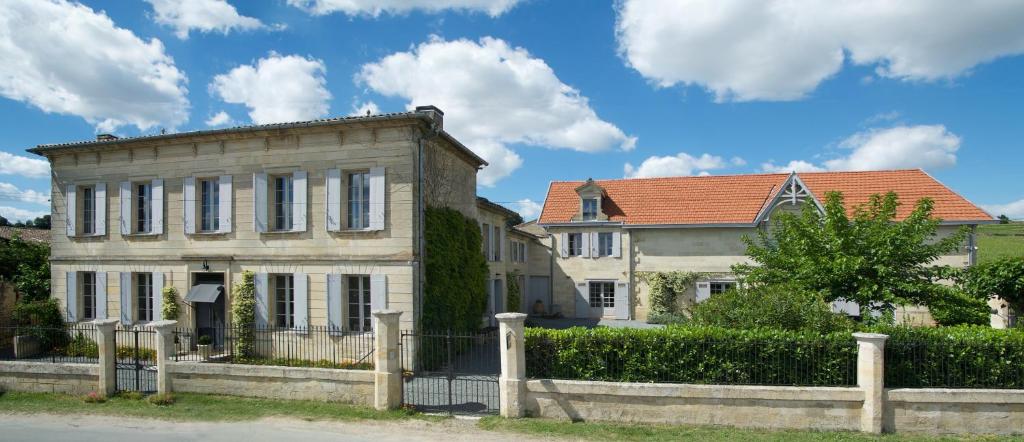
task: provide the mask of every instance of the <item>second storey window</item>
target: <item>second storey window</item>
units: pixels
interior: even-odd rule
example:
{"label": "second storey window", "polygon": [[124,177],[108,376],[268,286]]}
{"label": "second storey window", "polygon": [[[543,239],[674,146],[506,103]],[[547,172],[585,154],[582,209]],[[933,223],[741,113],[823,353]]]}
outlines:
{"label": "second storey window", "polygon": [[567,246],[569,256],[578,256],[582,255],[583,246],[582,243],[582,233],[570,233],[567,235],[568,243],[568,248]]}
{"label": "second storey window", "polygon": [[82,226],[81,233],[85,235],[91,235],[96,233],[96,219],[95,188],[91,187],[82,187],[80,190],[82,197]]}
{"label": "second storey window", "polygon": [[152,233],[152,185],[148,183],[140,183],[136,185],[136,224],[135,228],[137,233]]}
{"label": "second storey window", "polygon": [[598,256],[611,256],[613,251],[613,232],[599,232],[598,235]]}
{"label": "second storey window", "polygon": [[492,260],[498,262],[502,261],[501,250],[501,226],[495,225],[492,232],[491,239],[493,242],[492,251],[493,255]]}
{"label": "second storey window", "polygon": [[83,320],[91,320],[96,319],[96,274],[93,272],[80,272],[81,282],[81,292]]}
{"label": "second storey window", "polygon": [[199,181],[200,187],[200,230],[206,232],[213,232],[219,230],[219,216],[220,210],[219,206],[220,196],[220,188],[218,180],[214,179],[203,179]]}
{"label": "second storey window", "polygon": [[274,220],[273,229],[286,231],[292,230],[293,224],[293,181],[291,176],[278,176],[273,178],[273,196],[274,200],[273,205]]}
{"label": "second storey window", "polygon": [[294,276],[290,274],[283,274],[279,275],[274,275],[275,311],[275,326],[285,328],[291,328],[295,326],[294,317]]}
{"label": "second storey window", "polygon": [[591,221],[597,219],[598,207],[598,199],[594,198],[583,199],[582,219],[585,221]]}
{"label": "second storey window", "polygon": [[370,227],[370,174],[366,172],[355,172],[348,174],[347,185],[348,183],[348,228],[353,229],[366,229]]}
{"label": "second storey window", "polygon": [[353,331],[366,332],[371,331],[371,297],[370,276],[350,276],[347,278],[348,294],[348,327],[349,331]]}
{"label": "second storey window", "polygon": [[153,295],[152,297],[153,284],[152,273],[136,273],[136,294],[137,316],[137,321],[144,322],[153,320]]}

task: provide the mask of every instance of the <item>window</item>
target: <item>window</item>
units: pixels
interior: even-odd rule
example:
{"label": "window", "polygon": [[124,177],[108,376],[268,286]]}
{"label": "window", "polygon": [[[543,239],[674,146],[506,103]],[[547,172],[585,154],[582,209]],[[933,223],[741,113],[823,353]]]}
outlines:
{"label": "window", "polygon": [[152,273],[136,273],[136,279],[137,321],[153,321],[153,316],[152,277]]}
{"label": "window", "polygon": [[509,241],[510,251],[510,258],[512,262],[519,262],[518,251],[518,242],[511,240]]}
{"label": "window", "polygon": [[348,227],[351,229],[365,229],[369,228],[370,200],[370,176],[368,172],[348,173]]}
{"label": "window", "polygon": [[517,241],[510,241],[511,252],[511,258],[512,262],[519,263],[526,263],[526,243]]}
{"label": "window", "polygon": [[590,306],[593,307],[614,308],[615,304],[614,293],[614,282],[606,281],[593,281],[589,283],[589,296]]}
{"label": "window", "polygon": [[81,187],[82,201],[82,234],[87,235],[95,234],[95,218],[96,214],[95,199],[95,189],[92,187]]}
{"label": "window", "polygon": [[207,232],[219,231],[219,202],[220,196],[219,194],[220,188],[218,180],[214,179],[204,179],[200,181],[201,194],[200,199],[201,204],[200,211],[201,215],[200,230]]}
{"label": "window", "polygon": [[589,221],[597,219],[598,209],[598,199],[594,198],[583,199],[583,210],[582,208],[583,221]]}
{"label": "window", "polygon": [[611,256],[613,252],[613,232],[599,232],[598,235],[598,256]]}
{"label": "window", "polygon": [[490,232],[491,232],[489,224],[483,223],[481,230],[482,236],[483,252],[485,256],[486,260],[490,261],[491,258],[489,250],[490,242]]}
{"label": "window", "polygon": [[293,180],[291,176],[278,176],[273,178],[274,192],[274,199],[273,206],[274,220],[273,229],[283,231],[292,230],[293,222],[292,218],[293,192]]}
{"label": "window", "polygon": [[81,287],[83,310],[83,320],[91,320],[96,319],[96,274],[93,272],[81,272],[80,274],[82,278]]}
{"label": "window", "polygon": [[347,281],[348,285],[348,330],[353,331],[366,332],[371,331],[370,276],[350,276]]}
{"label": "window", "polygon": [[293,275],[288,274],[274,275],[275,309],[275,323],[277,327],[288,328],[294,327],[294,285]]}
{"label": "window", "polygon": [[152,189],[151,184],[145,183],[141,183],[136,186],[136,233],[150,233],[152,230]]}
{"label": "window", "polygon": [[568,256],[578,256],[582,255],[582,233],[568,233]]}
{"label": "window", "polygon": [[501,227],[496,225],[493,228],[493,232],[491,238],[493,245],[492,250],[493,256],[492,260],[496,262],[502,261],[501,250]]}
{"label": "window", "polygon": [[710,282],[710,295],[720,294],[725,292],[736,288],[736,282],[722,281],[715,282]]}

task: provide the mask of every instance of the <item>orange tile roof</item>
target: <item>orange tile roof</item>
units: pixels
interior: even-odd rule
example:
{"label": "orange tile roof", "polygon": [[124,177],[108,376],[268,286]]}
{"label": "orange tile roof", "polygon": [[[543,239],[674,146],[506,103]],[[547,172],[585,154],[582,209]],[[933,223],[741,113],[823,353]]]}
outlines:
{"label": "orange tile roof", "polygon": [[[751,174],[746,175],[704,176],[599,180],[594,181],[605,190],[602,208],[611,221],[631,225],[664,224],[752,224],[762,209],[780,191],[790,174]],[[926,196],[935,199],[935,216],[947,221],[968,221],[991,220],[991,216],[920,170],[898,170],[894,171],[797,173],[817,199],[824,201],[826,192],[837,190],[843,192],[850,211],[876,193],[897,192],[903,203],[896,216],[901,219],[912,210],[914,201]],[[551,182],[539,224],[568,223],[579,210],[579,198],[575,190],[583,181]]]}

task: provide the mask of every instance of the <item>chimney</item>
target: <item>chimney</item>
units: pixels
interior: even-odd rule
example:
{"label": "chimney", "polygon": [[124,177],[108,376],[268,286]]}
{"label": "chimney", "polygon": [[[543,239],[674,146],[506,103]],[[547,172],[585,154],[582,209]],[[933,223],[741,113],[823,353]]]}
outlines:
{"label": "chimney", "polygon": [[436,126],[438,130],[443,130],[443,117],[444,113],[438,108],[432,105],[427,105],[423,106],[418,106],[414,109],[416,113],[421,113],[425,115],[429,116]]}
{"label": "chimney", "polygon": [[113,141],[118,139],[118,137],[114,135],[105,133],[101,133],[96,135],[96,140],[99,141]]}

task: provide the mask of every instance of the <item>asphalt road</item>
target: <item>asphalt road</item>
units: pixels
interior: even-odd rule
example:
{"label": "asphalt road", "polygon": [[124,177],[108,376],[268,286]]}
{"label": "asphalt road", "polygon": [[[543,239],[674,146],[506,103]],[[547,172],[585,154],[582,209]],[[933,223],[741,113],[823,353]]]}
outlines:
{"label": "asphalt road", "polygon": [[41,442],[56,441],[91,441],[140,440],[148,442],[222,441],[239,442],[271,441],[276,442],[296,440],[304,442],[333,441],[361,441],[384,442],[415,441],[461,441],[484,442],[514,440],[518,442],[546,440],[529,438],[519,434],[509,434],[483,431],[475,428],[475,421],[463,420],[449,420],[438,423],[415,421],[312,422],[288,419],[266,419],[257,421],[225,423],[211,422],[176,422],[117,417],[79,415],[30,415],[9,414],[0,416],[0,440]]}

